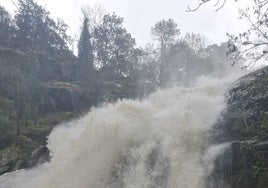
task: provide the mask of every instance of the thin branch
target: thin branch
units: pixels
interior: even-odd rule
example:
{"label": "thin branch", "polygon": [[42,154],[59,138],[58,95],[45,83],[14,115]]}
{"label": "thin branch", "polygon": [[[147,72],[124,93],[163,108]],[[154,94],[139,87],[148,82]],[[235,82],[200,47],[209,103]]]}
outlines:
{"label": "thin branch", "polygon": [[268,36],[265,34],[267,33],[265,33],[257,26],[255,25],[257,24],[254,24],[250,17],[245,13],[244,14],[244,15],[248,20],[250,23],[255,29],[256,30],[260,32],[264,38],[268,39]]}
{"label": "thin branch", "polygon": [[211,0],[202,0],[204,1],[200,2],[196,8],[192,9],[188,6],[188,10],[185,11],[187,12],[193,12],[199,9],[201,6],[210,1]]}
{"label": "thin branch", "polygon": [[[266,15],[268,11],[268,8],[266,8],[265,12],[263,14],[261,19],[259,20],[263,20]],[[267,0],[267,2],[268,2],[268,1]]]}
{"label": "thin branch", "polygon": [[218,6],[218,5],[220,1],[221,0],[217,0],[216,4],[214,5],[215,7]]}
{"label": "thin branch", "polygon": [[[189,9],[185,11],[187,12],[193,12],[197,10],[203,5],[212,0],[203,0],[197,5],[198,6],[192,9],[189,7],[187,8]],[[224,0],[224,1],[219,8],[218,8],[214,11],[218,11],[223,8],[227,1],[228,0]],[[215,7],[219,5],[220,1],[221,0],[217,0],[217,1],[214,6]]]}
{"label": "thin branch", "polygon": [[250,62],[249,64],[245,66],[245,68],[249,68],[250,66],[254,66],[256,62],[260,60],[265,56],[268,54],[264,53],[263,54],[253,59],[255,61]]}
{"label": "thin branch", "polygon": [[243,51],[241,51],[241,54],[244,54],[254,49],[255,48],[265,45],[266,45],[267,47],[268,43],[262,42],[264,43],[247,43],[254,46],[250,46],[252,47],[246,49]]}
{"label": "thin branch", "polygon": [[19,8],[17,4],[12,0],[10,0],[14,6],[15,6],[18,11],[19,9]]}
{"label": "thin branch", "polygon": [[225,5],[227,0],[224,0],[224,1],[220,7],[216,10],[216,12],[223,8]]}

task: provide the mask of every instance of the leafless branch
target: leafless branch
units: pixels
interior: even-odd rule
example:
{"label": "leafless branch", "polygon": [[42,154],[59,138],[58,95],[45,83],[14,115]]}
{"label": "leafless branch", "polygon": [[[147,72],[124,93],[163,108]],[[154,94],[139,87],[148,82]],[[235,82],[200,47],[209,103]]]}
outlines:
{"label": "leafless branch", "polygon": [[224,1],[221,6],[217,9],[215,10],[218,11],[224,7],[226,3],[227,0],[224,0]]}
{"label": "leafless branch", "polygon": [[[209,2],[213,0],[201,0],[201,1],[197,6],[197,7],[193,8],[187,7],[189,8],[185,11],[188,12],[192,12],[197,11],[200,7]],[[224,0],[224,2],[219,6],[221,7],[216,8],[215,12],[216,11],[218,11],[223,8],[227,1],[228,0]],[[220,4],[220,0],[217,0],[214,6],[215,7],[216,7]]]}
{"label": "leafless branch", "polygon": [[196,6],[198,7],[193,8],[193,9],[188,6],[188,10],[187,8],[186,12],[193,12],[197,10],[203,5],[212,0],[203,0]]}
{"label": "leafless branch", "polygon": [[19,9],[19,8],[17,4],[12,0],[10,0],[14,6],[15,6],[18,11]]}

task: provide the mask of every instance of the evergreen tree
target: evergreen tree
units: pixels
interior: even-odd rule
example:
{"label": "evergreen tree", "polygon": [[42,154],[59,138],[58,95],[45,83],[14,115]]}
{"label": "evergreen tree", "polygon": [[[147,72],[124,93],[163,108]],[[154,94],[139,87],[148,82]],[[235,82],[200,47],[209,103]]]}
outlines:
{"label": "evergreen tree", "polygon": [[80,62],[83,66],[87,66],[89,69],[93,69],[94,67],[93,59],[94,60],[92,45],[91,42],[91,36],[89,31],[89,27],[88,22],[89,24],[89,19],[86,17],[85,17],[83,22],[82,33],[81,31],[80,39],[78,45],[78,52],[79,64]]}
{"label": "evergreen tree", "polygon": [[94,63],[93,47],[91,43],[92,38],[89,29],[89,20],[87,16],[84,16],[83,24],[78,45],[78,60],[79,64],[78,73],[78,78],[80,81],[80,86],[83,98],[84,104],[81,105],[85,108],[90,107],[88,106],[96,105],[99,97],[100,97],[99,92],[100,90],[99,85],[100,87],[100,82],[99,77],[95,68]]}

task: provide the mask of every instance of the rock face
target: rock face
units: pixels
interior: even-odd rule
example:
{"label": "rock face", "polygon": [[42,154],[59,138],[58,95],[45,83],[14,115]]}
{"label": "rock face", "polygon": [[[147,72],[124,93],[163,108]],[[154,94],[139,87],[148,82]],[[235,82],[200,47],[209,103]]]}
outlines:
{"label": "rock face", "polygon": [[17,148],[13,147],[10,147],[5,149],[1,151],[0,152],[0,174],[5,173],[3,172],[9,171],[7,170],[11,167],[10,166],[9,164],[14,160],[18,158],[18,152]]}
{"label": "rock face", "polygon": [[265,67],[257,71],[243,77],[229,90],[227,98],[227,109],[223,114],[223,118],[215,125],[213,141],[218,143],[225,142],[232,142],[232,146],[221,156],[216,161],[214,172],[212,174],[214,182],[212,184],[213,188],[217,187],[246,188],[268,188],[268,67]]}
{"label": "rock face", "polygon": [[21,169],[30,168],[43,163],[49,160],[49,152],[48,148],[44,146],[41,146],[31,152],[27,155],[26,155],[19,153],[21,152],[19,148],[15,147],[9,147],[5,149],[0,151],[0,175],[4,173],[13,171]]}

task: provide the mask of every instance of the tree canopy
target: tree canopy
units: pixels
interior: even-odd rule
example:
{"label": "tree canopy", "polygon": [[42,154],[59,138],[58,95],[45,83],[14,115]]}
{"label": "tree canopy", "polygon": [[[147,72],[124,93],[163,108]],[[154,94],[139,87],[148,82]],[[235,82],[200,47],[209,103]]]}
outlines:
{"label": "tree canopy", "polygon": [[97,62],[101,68],[110,79],[118,78],[120,77],[129,75],[131,71],[135,67],[135,63],[137,60],[137,52],[135,47],[136,43],[134,38],[132,38],[131,34],[127,32],[127,30],[123,27],[122,22],[123,24],[123,18],[119,17],[114,14],[109,14],[104,16],[102,21],[100,25],[95,29],[94,36],[95,39],[94,43],[97,56]]}
{"label": "tree canopy", "polygon": [[66,34],[67,25],[61,20],[54,21],[50,16],[49,12],[47,11],[41,6],[37,4],[32,0],[19,0],[18,3],[19,6],[17,14],[15,16],[15,21],[17,28],[17,35],[16,35],[18,42],[26,46],[37,49],[48,50],[49,48],[60,49],[68,49],[68,43],[70,38]]}

